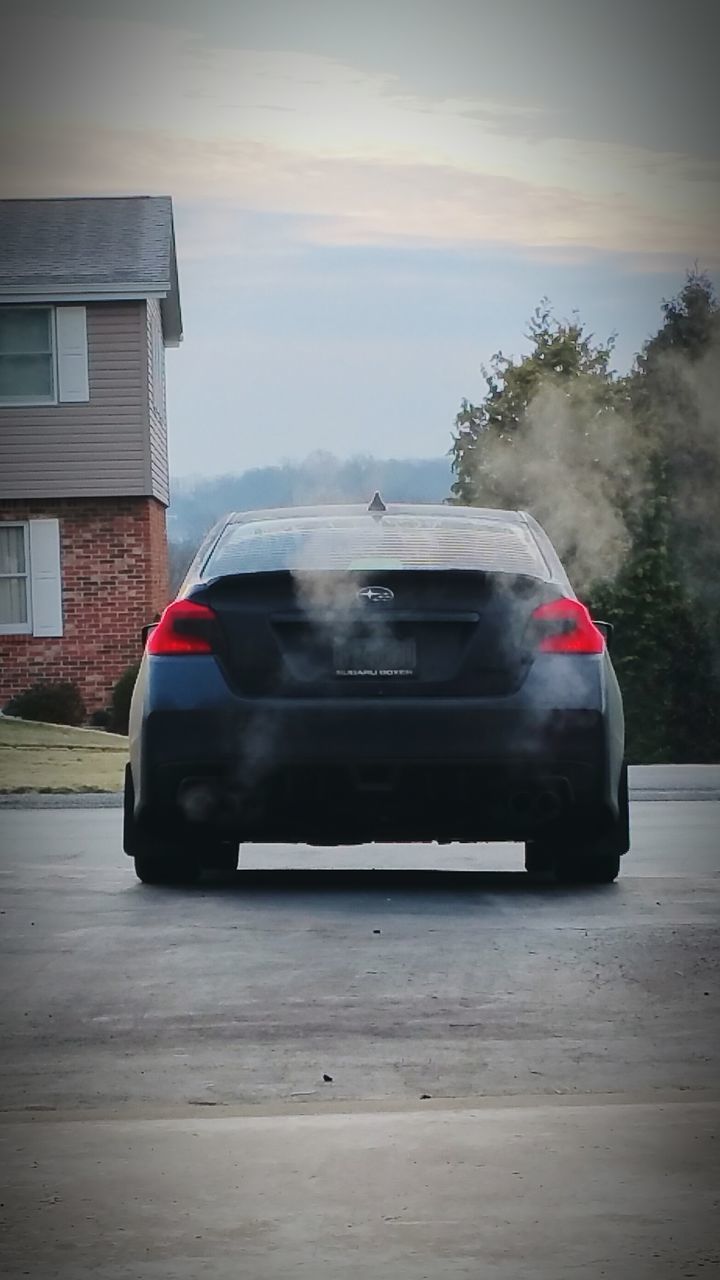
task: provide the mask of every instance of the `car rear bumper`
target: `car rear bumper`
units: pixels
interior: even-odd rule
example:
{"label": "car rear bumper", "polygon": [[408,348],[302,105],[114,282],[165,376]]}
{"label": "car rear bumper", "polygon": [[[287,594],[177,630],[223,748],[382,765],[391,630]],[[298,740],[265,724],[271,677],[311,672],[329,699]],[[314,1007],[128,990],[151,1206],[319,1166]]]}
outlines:
{"label": "car rear bumper", "polygon": [[493,699],[392,698],[312,699],[246,699],[230,694],[212,659],[185,662],[186,684],[178,697],[178,665],[171,682],[167,665],[150,664],[132,705],[131,756],[138,820],[180,824],[205,823],[233,832],[239,839],[340,843],[379,840],[442,840],[529,839],[551,823],[610,819],[617,810],[617,784],[622,756],[622,724],[615,724],[600,663],[582,665],[580,688],[577,663],[556,691],[539,679],[510,696]]}

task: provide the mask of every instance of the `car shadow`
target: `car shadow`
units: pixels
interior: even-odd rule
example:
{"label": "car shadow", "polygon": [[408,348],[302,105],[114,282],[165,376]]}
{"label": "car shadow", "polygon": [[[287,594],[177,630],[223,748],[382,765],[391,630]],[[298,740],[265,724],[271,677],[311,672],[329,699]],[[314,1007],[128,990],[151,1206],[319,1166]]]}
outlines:
{"label": "car shadow", "polygon": [[384,896],[391,892],[415,896],[444,894],[466,896],[501,892],[505,894],[555,898],[602,895],[614,890],[617,885],[581,885],[559,884],[534,878],[523,871],[478,871],[458,870],[357,868],[343,869],[270,868],[266,869],[242,869],[231,875],[207,872],[195,888],[184,892],[212,892],[247,896],[255,894],[290,895],[353,894]]}

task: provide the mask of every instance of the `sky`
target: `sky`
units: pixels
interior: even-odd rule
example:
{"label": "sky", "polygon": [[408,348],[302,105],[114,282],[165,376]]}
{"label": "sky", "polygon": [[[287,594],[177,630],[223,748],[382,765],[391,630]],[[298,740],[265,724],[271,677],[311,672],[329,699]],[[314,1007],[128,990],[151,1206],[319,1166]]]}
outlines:
{"label": "sky", "polygon": [[502,0],[205,0],[0,0],[0,194],[7,196],[170,194],[173,199],[185,338],[167,357],[171,471],[176,478],[227,473],[329,450],[338,455],[435,456],[447,452],[459,402],[483,396],[482,367],[496,350],[522,355],[529,316],[544,296],[562,318],[576,310],[599,339],[617,332],[616,367],[623,372],[661,321],[661,300],[676,294],[694,263],[720,280],[720,7],[715,0]]}

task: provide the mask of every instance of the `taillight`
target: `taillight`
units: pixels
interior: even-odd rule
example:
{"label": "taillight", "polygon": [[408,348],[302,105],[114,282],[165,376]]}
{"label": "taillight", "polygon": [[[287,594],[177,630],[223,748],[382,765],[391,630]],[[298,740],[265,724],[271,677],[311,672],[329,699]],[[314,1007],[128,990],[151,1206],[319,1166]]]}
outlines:
{"label": "taillight", "polygon": [[212,630],[216,620],[216,615],[210,607],[188,600],[179,600],[173,602],[166,607],[158,623],[149,634],[146,649],[149,654],[157,656],[200,654],[212,653],[214,648],[212,641]]}
{"label": "taillight", "polygon": [[595,625],[586,606],[574,599],[562,598],[541,605],[534,610],[532,616],[536,647],[540,652],[553,653],[601,654],[606,646],[603,634]]}

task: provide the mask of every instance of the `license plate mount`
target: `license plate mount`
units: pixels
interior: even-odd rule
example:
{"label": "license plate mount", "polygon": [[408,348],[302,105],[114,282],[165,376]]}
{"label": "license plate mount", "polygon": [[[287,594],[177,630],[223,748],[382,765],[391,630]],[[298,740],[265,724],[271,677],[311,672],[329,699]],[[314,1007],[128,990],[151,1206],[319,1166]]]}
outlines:
{"label": "license plate mount", "polygon": [[378,638],[350,638],[341,642],[336,642],[333,648],[334,670],[336,678],[348,680],[403,680],[415,678],[417,671],[417,649],[415,638],[384,637]]}

